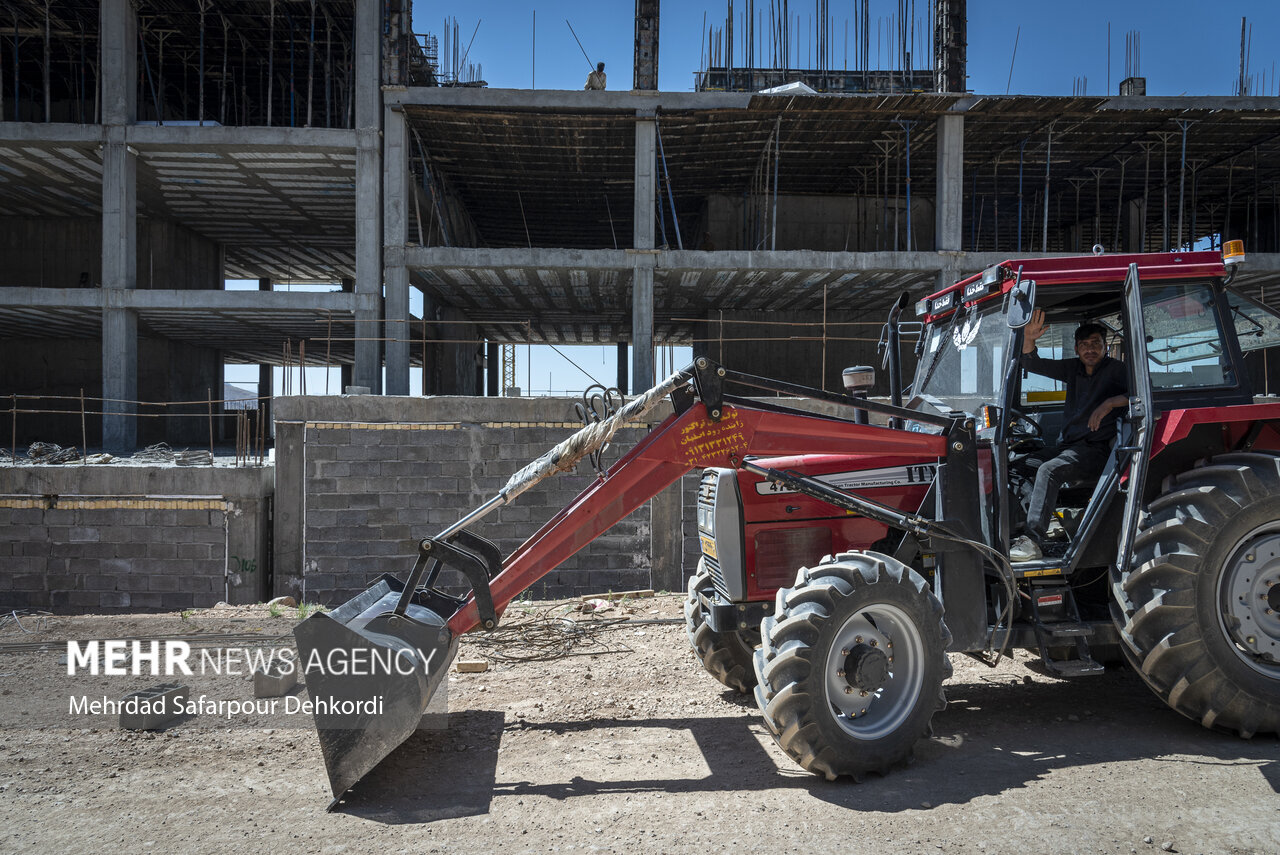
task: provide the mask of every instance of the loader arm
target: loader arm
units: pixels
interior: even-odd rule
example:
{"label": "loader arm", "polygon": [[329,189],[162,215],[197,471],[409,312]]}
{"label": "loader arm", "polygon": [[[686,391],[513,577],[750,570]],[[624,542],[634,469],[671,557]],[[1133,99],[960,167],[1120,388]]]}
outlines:
{"label": "loader arm", "polygon": [[[872,449],[885,453],[944,458],[950,420],[868,402],[854,404],[844,397],[741,375],[699,359],[692,368],[677,372],[606,419],[589,424],[516,473],[499,493],[437,535],[420,541],[418,558],[406,581],[384,575],[367,590],[330,612],[313,614],[294,628],[309,694],[316,702],[313,715],[336,807],[344,794],[418,727],[457,650],[460,635],[478,628],[492,629],[511,600],[687,472],[699,468],[752,466],[747,455],[837,454]],[[466,530],[469,526],[547,477],[572,469],[576,462],[605,445],[619,428],[642,417],[668,395],[678,399],[677,412],[660,423],[616,463],[503,561],[496,545]],[[801,393],[900,417],[915,417],[944,427],[941,435],[895,430],[722,395],[722,382],[728,379],[777,392]],[[453,597],[433,587],[443,565],[461,571],[472,585],[466,598]],[[367,662],[395,659],[395,673],[325,668],[334,657]],[[383,712],[365,715],[358,704],[376,700]],[[820,498],[822,485],[801,484]],[[688,394],[690,384],[697,385],[698,400]]]}
{"label": "loader arm", "polygon": [[[883,453],[943,457],[946,452],[945,436],[896,430],[725,396],[718,421],[711,418],[707,406],[701,402],[665,419],[596,481],[531,536],[504,561],[502,571],[489,582],[494,605],[499,614],[518,595],[690,470],[712,467],[741,467],[744,456],[776,456],[805,453],[851,453],[872,448]],[[474,594],[446,623],[455,637],[481,626]]]}

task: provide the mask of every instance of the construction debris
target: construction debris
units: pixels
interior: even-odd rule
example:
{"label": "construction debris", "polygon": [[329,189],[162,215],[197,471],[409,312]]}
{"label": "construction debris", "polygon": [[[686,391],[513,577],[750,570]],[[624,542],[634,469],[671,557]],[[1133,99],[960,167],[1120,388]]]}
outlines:
{"label": "construction debris", "polygon": [[583,602],[599,599],[610,601],[615,601],[633,599],[651,598],[655,596],[654,590],[650,589],[643,589],[639,590],[618,592],[610,592],[603,594],[593,594],[582,597]]}
{"label": "construction debris", "polygon": [[298,668],[296,662],[286,664],[278,659],[273,659],[262,669],[255,669],[253,673],[254,698],[272,698],[281,697],[290,692],[298,683]]}
{"label": "construction debris", "polygon": [[29,446],[27,452],[28,457],[33,463],[46,464],[53,464],[64,463],[78,460],[81,456],[79,450],[75,448],[64,448],[56,444],[37,441]]}
{"label": "construction debris", "polygon": [[159,730],[182,714],[189,691],[189,687],[174,683],[158,685],[145,690],[130,693],[121,699],[119,725],[122,729],[135,730]]}
{"label": "construction debris", "polygon": [[159,442],[133,454],[132,459],[136,460],[162,462],[172,462],[174,458],[174,454],[170,447],[167,443]]}
{"label": "construction debris", "polygon": [[174,462],[180,466],[213,465],[213,455],[208,451],[202,450],[176,452],[174,455]]}
{"label": "construction debris", "polygon": [[459,659],[456,664],[456,670],[460,673],[480,673],[488,671],[489,662],[486,660],[481,659],[477,660],[465,660]]}

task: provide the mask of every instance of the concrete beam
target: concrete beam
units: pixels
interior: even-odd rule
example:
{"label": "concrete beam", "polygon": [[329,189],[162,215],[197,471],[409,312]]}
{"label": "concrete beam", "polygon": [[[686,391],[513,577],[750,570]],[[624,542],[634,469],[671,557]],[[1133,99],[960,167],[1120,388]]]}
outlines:
{"label": "concrete beam", "polygon": [[256,147],[285,147],[293,149],[317,149],[348,151],[356,147],[356,131],[351,129],[279,127],[173,126],[132,125],[128,128],[126,140],[136,146],[194,146],[204,148],[219,146],[233,146],[237,151],[252,150]]}
{"label": "concrete beam", "polygon": [[386,372],[386,393],[392,395],[409,395],[410,330],[409,271],[405,265],[403,249],[408,237],[408,221],[407,206],[410,189],[407,121],[402,109],[388,107],[384,112],[383,161],[383,272],[386,291],[384,328]]}
{"label": "concrete beam", "polygon": [[[634,266],[634,256],[642,254],[652,259],[656,271],[737,270],[785,271],[809,270],[856,271],[904,271],[937,272],[949,267],[972,272],[1011,258],[1065,257],[1076,253],[951,252],[933,251],[894,252],[825,252],[808,250],[776,251],[729,250],[712,252],[693,250],[651,250],[646,252],[617,250],[427,247],[405,248],[405,263],[412,270],[439,268],[475,269],[508,268],[591,270],[631,270]],[[1255,272],[1280,272],[1280,253],[1264,254],[1250,252],[1245,270]]]}
{"label": "concrete beam", "polygon": [[404,251],[405,264],[412,269],[445,268],[488,268],[521,267],[552,269],[578,269],[591,268],[614,269],[630,269],[632,265],[631,252],[627,250],[600,250],[532,248],[475,248],[430,246],[407,246]]}
{"label": "concrete beam", "polygon": [[77,125],[57,123],[10,122],[0,121],[0,141],[8,142],[59,143],[98,143],[102,138],[101,126],[96,125]]}
{"label": "concrete beam", "polygon": [[402,90],[388,91],[385,98],[388,104],[524,110],[553,109],[592,110],[628,112],[660,109],[668,111],[747,109],[755,93],[626,91],[540,90],[452,87],[410,87]]}
{"label": "concrete beam", "polygon": [[371,299],[360,299],[359,295],[340,292],[316,293],[290,292],[184,290],[116,290],[79,288],[69,289],[30,287],[0,288],[0,307],[42,306],[47,307],[102,309],[107,308],[188,311],[194,309],[206,309],[210,311],[316,311],[355,312],[362,302],[368,307],[374,306]]}

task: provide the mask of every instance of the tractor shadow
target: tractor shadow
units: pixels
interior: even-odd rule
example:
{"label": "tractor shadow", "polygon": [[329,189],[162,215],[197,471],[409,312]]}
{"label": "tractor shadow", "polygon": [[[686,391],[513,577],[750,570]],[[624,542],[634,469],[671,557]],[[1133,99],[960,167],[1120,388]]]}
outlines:
{"label": "tractor shadow", "polygon": [[[934,718],[934,736],[917,744],[914,763],[883,776],[870,775],[862,785],[846,778],[830,783],[800,769],[776,747],[749,698],[725,691],[719,715],[643,719],[602,717],[536,722],[506,720],[502,711],[487,710],[452,713],[448,731],[419,731],[359,783],[338,808],[344,813],[387,824],[426,823],[442,819],[489,814],[494,797],[540,796],[563,801],[584,796],[657,792],[665,794],[802,790],[822,801],[856,812],[897,812],[950,803],[959,804],[1025,787],[1060,769],[1126,761],[1149,760],[1173,762],[1256,767],[1272,789],[1280,793],[1280,741],[1271,736],[1245,740],[1209,731],[1169,710],[1130,672],[1120,670],[1084,680],[1029,683],[1008,674],[947,685],[949,707]],[[567,743],[597,754],[598,763],[558,762],[551,755],[533,780],[498,780],[498,751],[504,737],[515,739],[523,734],[575,737]],[[607,757],[625,743],[632,776],[615,776]],[[651,761],[655,774],[634,776],[635,769]],[[700,758],[686,750],[690,737]]]}

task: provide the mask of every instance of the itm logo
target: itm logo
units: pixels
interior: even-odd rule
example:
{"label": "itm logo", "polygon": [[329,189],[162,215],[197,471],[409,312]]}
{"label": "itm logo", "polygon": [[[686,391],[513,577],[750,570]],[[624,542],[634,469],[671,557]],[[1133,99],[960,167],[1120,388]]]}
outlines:
{"label": "itm logo", "polygon": [[[67,675],[75,676],[77,669],[85,669],[92,675],[122,676],[159,675],[173,676],[178,673],[189,676],[193,673],[188,663],[191,648],[187,642],[174,640],[144,642],[140,641],[109,640],[105,641],[92,640],[84,643],[67,641]],[[144,663],[150,667],[143,672]]]}

